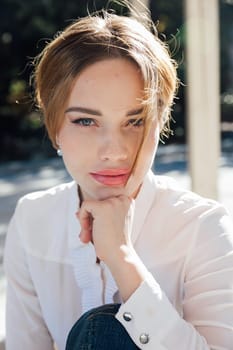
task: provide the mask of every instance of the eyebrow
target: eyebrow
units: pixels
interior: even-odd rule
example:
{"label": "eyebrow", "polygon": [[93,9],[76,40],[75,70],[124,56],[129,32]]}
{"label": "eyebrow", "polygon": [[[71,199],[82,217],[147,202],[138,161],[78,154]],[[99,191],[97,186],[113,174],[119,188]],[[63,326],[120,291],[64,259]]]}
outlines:
{"label": "eyebrow", "polygon": [[[98,116],[102,116],[102,113],[98,110],[88,108],[84,107],[80,107],[76,106],[77,107],[70,107],[64,111],[66,112],[64,113],[75,112],[79,112],[91,115]],[[141,114],[143,110],[144,109],[140,107],[140,108],[133,109],[127,112],[126,116],[132,116]]]}

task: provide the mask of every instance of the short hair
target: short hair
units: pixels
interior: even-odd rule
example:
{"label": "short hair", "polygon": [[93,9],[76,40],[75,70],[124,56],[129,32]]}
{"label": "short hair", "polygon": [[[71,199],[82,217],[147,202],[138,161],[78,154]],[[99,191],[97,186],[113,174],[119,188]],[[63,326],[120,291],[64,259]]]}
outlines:
{"label": "short hair", "polygon": [[144,98],[142,102],[147,121],[157,117],[159,121],[162,135],[167,134],[170,130],[171,108],[177,88],[176,62],[170,56],[167,45],[159,39],[155,31],[140,22],[135,18],[117,15],[106,11],[98,13],[79,19],[70,25],[62,32],[58,33],[54,39],[46,45],[44,49],[35,61],[34,77],[36,101],[44,116],[44,122],[49,136],[55,148],[58,148],[56,137],[64,119],[64,113],[71,90],[77,76],[85,67],[98,61],[111,58],[125,58],[137,64],[141,73],[144,84]]}

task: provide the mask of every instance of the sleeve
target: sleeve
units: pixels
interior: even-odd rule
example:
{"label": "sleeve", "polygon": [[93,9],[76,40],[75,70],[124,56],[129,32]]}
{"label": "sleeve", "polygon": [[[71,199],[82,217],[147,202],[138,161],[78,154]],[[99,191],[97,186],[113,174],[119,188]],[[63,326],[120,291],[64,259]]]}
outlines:
{"label": "sleeve", "polygon": [[9,225],[6,241],[4,256],[4,265],[7,281],[6,325],[6,350],[24,349],[25,350],[53,350],[53,342],[48,330],[43,320],[38,298],[32,282],[27,264],[26,254],[23,247],[22,237],[20,237],[19,212],[19,208],[18,207]]}
{"label": "sleeve", "polygon": [[215,212],[204,215],[201,219],[196,232],[194,242],[187,256],[185,264],[185,277],[183,289],[183,315],[179,315],[151,274],[133,294],[120,308],[116,316],[140,349],[155,350],[171,350],[175,349],[184,350],[229,350],[233,349],[233,228],[229,216],[219,208]]}

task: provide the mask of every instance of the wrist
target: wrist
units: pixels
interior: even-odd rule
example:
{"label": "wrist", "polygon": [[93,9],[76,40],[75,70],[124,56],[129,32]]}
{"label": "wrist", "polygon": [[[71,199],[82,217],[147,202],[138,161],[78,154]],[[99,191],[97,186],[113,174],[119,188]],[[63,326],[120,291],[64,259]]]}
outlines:
{"label": "wrist", "polygon": [[134,246],[130,245],[122,244],[118,249],[114,250],[114,253],[110,254],[107,258],[106,256],[105,262],[111,270],[111,268],[113,268],[121,266],[121,264],[128,263],[133,263],[137,256],[138,260],[139,259],[136,252],[133,247]]}
{"label": "wrist", "polygon": [[109,259],[105,261],[106,264],[109,268],[118,286],[123,301],[125,301],[130,297],[146,278],[148,271],[132,246],[122,245]]}

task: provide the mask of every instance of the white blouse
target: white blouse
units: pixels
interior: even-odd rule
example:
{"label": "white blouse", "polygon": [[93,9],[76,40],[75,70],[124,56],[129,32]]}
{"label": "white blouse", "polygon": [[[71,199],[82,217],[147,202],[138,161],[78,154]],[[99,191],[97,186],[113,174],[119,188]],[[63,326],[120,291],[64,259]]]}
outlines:
{"label": "white blouse", "polygon": [[[125,303],[121,305],[116,317],[122,324],[140,349],[157,350],[208,350],[233,350],[233,228],[229,216],[223,207],[215,201],[205,199],[189,191],[181,190],[174,181],[168,178],[156,176],[149,172],[135,201],[135,211],[132,234],[132,240],[136,251],[148,270],[148,277]],[[109,303],[122,301],[110,271],[104,263],[97,264],[94,247],[91,243],[83,244],[79,239],[80,226],[75,214],[79,206],[76,183],[72,182],[48,190],[29,194],[20,200],[9,226],[6,243],[4,262],[8,282],[7,293],[6,350],[22,349],[27,350],[52,350],[54,342],[59,350],[65,349],[66,338],[72,326],[82,313],[93,307]],[[125,321],[124,312],[131,313],[131,321]]]}

